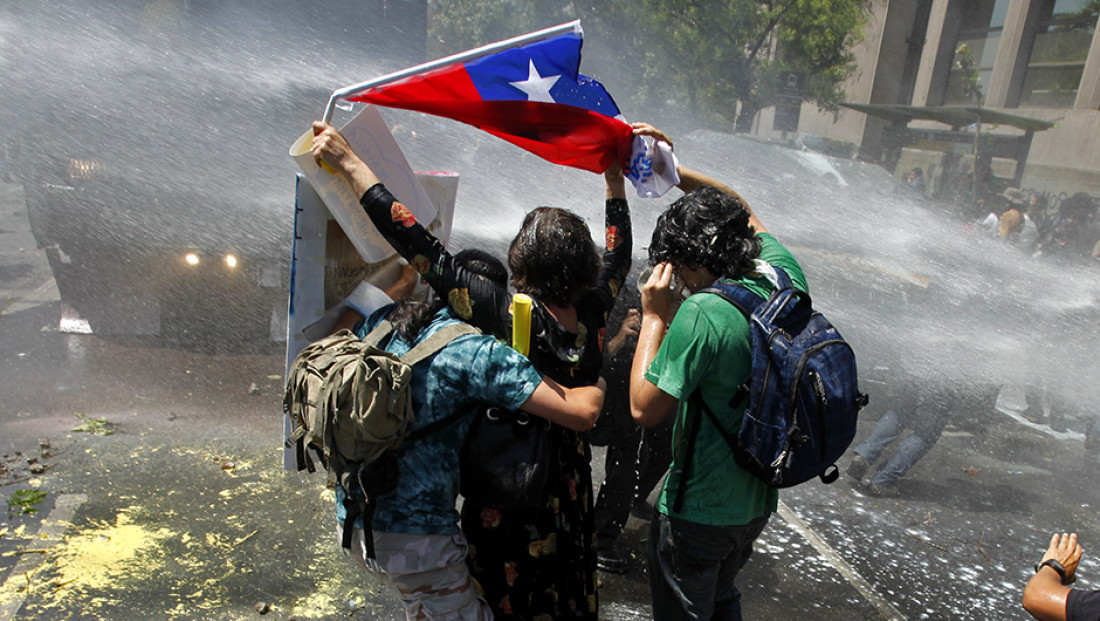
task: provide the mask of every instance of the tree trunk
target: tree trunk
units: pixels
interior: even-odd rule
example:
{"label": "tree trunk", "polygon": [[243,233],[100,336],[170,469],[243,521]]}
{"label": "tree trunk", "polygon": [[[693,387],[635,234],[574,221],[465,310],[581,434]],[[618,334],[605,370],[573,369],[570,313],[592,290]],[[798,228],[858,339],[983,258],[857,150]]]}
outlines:
{"label": "tree trunk", "polygon": [[733,69],[731,77],[737,98],[740,103],[741,107],[734,124],[735,133],[750,133],[752,129],[752,124],[760,108],[753,96],[752,86],[752,71],[750,65],[747,61]]}
{"label": "tree trunk", "polygon": [[738,133],[750,133],[752,130],[752,125],[759,110],[758,106],[754,103],[747,100],[741,100],[741,109],[735,121],[735,131]]}

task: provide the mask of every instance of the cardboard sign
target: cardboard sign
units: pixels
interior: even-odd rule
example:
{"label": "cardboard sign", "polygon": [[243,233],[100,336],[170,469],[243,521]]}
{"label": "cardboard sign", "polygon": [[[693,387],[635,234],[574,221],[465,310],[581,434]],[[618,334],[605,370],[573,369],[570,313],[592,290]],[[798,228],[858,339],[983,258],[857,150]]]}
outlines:
{"label": "cardboard sign", "polygon": [[[367,106],[340,130],[356,154],[367,163],[392,194],[400,200],[423,224],[436,220],[437,212],[427,192],[419,182],[376,107]],[[392,255],[393,251],[370,221],[359,204],[359,197],[342,177],[323,168],[316,163],[312,151],[313,130],[309,129],[297,139],[290,149],[291,156],[365,261],[374,264]],[[449,223],[446,228],[449,234]]]}
{"label": "cardboard sign", "polygon": [[[342,179],[318,167],[307,150],[299,164],[304,170],[297,180],[289,300],[287,309],[287,335],[286,366],[287,371],[298,353],[311,342],[328,334],[343,310],[338,304],[362,281],[366,280],[384,289],[396,281],[401,269],[401,260],[373,225],[358,202],[358,198],[336,201],[350,195],[350,187],[342,195]],[[364,110],[342,132],[359,155],[370,164],[386,185],[445,245],[449,238],[459,177],[455,172],[414,173],[376,110],[372,107]],[[284,469],[296,469],[294,449],[284,448]],[[289,417],[284,415],[284,438],[290,437]],[[419,202],[415,210],[407,200],[406,195]],[[297,141],[309,139],[311,132]]]}

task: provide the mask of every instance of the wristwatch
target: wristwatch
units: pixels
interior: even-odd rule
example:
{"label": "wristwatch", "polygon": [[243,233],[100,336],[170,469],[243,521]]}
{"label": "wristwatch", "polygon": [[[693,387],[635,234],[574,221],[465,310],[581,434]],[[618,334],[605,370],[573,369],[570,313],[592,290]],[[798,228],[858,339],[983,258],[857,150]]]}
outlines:
{"label": "wristwatch", "polygon": [[1075,581],[1075,576],[1071,576],[1067,581],[1067,575],[1065,567],[1060,562],[1055,559],[1049,559],[1039,564],[1035,565],[1035,570],[1037,574],[1043,567],[1050,567],[1058,573],[1061,579],[1061,584],[1066,585],[1070,584]]}

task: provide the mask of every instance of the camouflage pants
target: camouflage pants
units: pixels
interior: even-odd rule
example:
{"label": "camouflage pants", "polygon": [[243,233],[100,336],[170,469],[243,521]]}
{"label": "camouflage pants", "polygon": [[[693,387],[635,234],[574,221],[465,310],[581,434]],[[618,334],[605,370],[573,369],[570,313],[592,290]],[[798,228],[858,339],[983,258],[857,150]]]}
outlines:
{"label": "camouflage pants", "polygon": [[[438,620],[487,621],[492,619],[491,610],[480,595],[466,565],[467,545],[463,535],[432,535],[374,532],[375,559],[368,559],[363,529],[355,528],[352,539],[352,548],[349,554],[361,567],[373,574],[384,584],[396,589],[405,606],[407,620],[433,619]],[[337,532],[338,541],[342,539],[343,525],[338,523]]]}

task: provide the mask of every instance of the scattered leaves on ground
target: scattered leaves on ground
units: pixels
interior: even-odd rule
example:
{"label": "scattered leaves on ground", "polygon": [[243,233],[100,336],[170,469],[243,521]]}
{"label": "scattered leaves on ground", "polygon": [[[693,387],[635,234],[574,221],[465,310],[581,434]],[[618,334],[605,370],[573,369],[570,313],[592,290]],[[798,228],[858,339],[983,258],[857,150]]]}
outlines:
{"label": "scattered leaves on ground", "polygon": [[84,415],[83,413],[78,412],[74,414],[82,421],[82,424],[72,429],[75,432],[84,432],[91,433],[95,435],[109,435],[113,434],[115,430],[115,426],[105,418],[92,418]]}
{"label": "scattered leaves on ground", "polygon": [[37,512],[37,508],[34,506],[42,502],[47,496],[46,492],[35,489],[22,489],[14,492],[12,496],[8,499],[9,514],[32,514]]}

